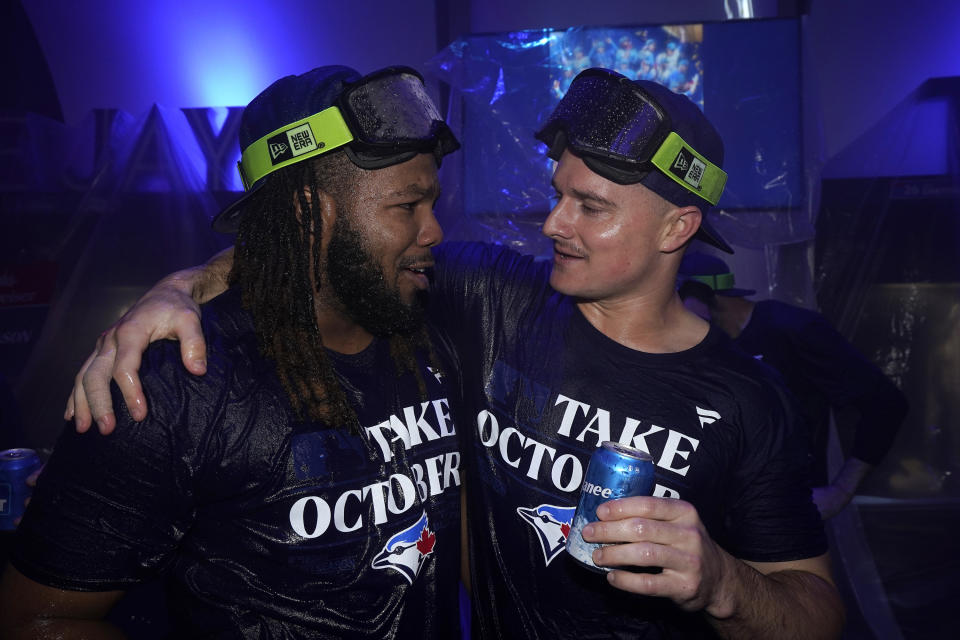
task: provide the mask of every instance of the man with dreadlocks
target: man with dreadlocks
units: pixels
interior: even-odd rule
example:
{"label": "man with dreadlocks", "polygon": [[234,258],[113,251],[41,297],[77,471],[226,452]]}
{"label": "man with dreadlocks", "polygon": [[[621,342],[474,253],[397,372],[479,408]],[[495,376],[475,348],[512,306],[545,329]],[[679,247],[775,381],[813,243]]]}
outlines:
{"label": "man with dreadlocks", "polygon": [[362,77],[350,68],[334,66],[280,79],[255,98],[245,110],[240,129],[241,173],[248,192],[214,219],[216,230],[237,232],[229,289],[203,306],[202,324],[208,346],[206,375],[199,379],[184,370],[175,342],[156,342],[144,356],[142,387],[152,406],[148,419],[138,422],[125,412],[115,435],[63,432],[22,523],[0,590],[0,627],[8,638],[85,631],[85,637],[116,637],[103,618],[130,585],[159,574],[167,580],[174,635],[306,638],[450,638],[458,636],[459,516],[459,453],[442,370],[454,372],[445,341],[422,323],[420,299],[429,286],[424,270],[433,265],[430,248],[443,238],[432,209],[439,194],[437,168],[442,157],[460,147],[411,68],[393,67]]}

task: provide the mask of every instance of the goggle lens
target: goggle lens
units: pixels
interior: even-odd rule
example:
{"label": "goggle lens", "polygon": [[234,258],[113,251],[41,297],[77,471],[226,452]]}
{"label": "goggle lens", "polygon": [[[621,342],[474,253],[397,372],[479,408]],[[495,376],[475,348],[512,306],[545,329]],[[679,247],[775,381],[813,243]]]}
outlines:
{"label": "goggle lens", "polygon": [[580,153],[587,153],[635,165],[643,165],[649,161],[670,130],[670,125],[659,106],[640,89],[623,77],[599,71],[595,73],[584,73],[577,77],[538,136],[544,142],[551,146],[557,131],[564,131],[568,144]]}
{"label": "goggle lens", "polygon": [[412,73],[400,73],[379,76],[350,88],[344,93],[344,101],[355,126],[354,135],[359,142],[375,145],[395,145],[399,143],[424,142],[433,140],[439,125],[443,124],[443,119],[427,93],[421,80]]}

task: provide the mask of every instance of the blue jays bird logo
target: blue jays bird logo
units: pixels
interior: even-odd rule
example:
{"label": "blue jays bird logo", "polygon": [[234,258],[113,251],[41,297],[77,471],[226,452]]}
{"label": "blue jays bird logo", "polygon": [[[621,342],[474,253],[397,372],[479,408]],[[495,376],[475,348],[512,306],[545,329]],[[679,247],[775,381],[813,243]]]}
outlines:
{"label": "blue jays bird logo", "polygon": [[402,574],[411,585],[418,575],[428,555],[432,555],[436,540],[435,532],[431,531],[425,511],[421,518],[412,526],[396,534],[389,539],[382,550],[373,560],[372,567],[376,569],[392,569]]}
{"label": "blue jays bird logo", "polygon": [[542,504],[534,508],[518,507],[517,512],[522,519],[533,528],[537,535],[544,555],[545,565],[549,565],[552,560],[564,549],[571,526],[575,511],[575,507],[564,507]]}

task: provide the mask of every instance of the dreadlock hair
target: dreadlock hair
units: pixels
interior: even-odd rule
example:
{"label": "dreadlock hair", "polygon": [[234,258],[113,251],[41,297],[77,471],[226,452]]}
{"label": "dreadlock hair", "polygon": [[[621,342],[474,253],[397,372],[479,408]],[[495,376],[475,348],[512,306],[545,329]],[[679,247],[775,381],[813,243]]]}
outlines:
{"label": "dreadlock hair", "polygon": [[[233,266],[229,278],[230,286],[240,286],[243,307],[252,314],[259,348],[263,356],[274,363],[278,377],[298,418],[322,422],[330,426],[347,425],[356,430],[358,422],[323,344],[316,318],[315,289],[325,285],[320,250],[323,230],[319,192],[325,192],[338,203],[351,202],[364,171],[353,164],[344,153],[338,151],[283,168],[269,175],[264,185],[244,208],[237,235]],[[425,329],[421,327],[413,336],[390,335],[390,349],[397,376],[413,372],[422,399],[426,398],[426,388],[415,354],[417,347],[425,349],[432,365],[436,367],[437,359]]]}

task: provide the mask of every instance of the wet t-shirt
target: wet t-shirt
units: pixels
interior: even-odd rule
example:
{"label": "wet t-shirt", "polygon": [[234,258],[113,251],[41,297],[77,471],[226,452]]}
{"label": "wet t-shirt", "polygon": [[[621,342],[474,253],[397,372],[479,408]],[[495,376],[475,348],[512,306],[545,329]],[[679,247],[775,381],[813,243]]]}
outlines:
{"label": "wet t-shirt", "polygon": [[668,354],[642,353],[610,340],[587,321],[571,300],[548,287],[549,266],[497,246],[445,245],[437,251],[437,280],[432,292],[434,318],[449,330],[460,351],[465,413],[463,424],[475,636],[485,638],[693,638],[713,635],[700,614],[685,614],[665,599],[636,596],[611,587],[604,576],[581,567],[563,551],[590,456],[604,440],[620,442],[650,452],[656,466],[655,495],[682,499],[694,504],[711,536],[735,557],[756,562],[780,562],[821,555],[827,548],[820,518],[811,500],[804,435],[787,404],[789,400],[767,369],[738,350],[716,329],[688,351]]}
{"label": "wet t-shirt", "polygon": [[177,343],[155,342],[145,354],[141,374],[150,413],[143,422],[132,422],[114,385],[118,425],[113,435],[76,434],[71,424],[61,435],[18,533],[12,564],[33,580],[66,590],[119,590],[156,575],[165,576],[175,637],[330,638],[453,638],[459,635],[458,607],[460,459],[443,370],[421,353],[417,357],[427,395],[422,395],[414,375],[396,376],[388,342],[378,340],[354,357],[330,353],[337,374],[358,417],[358,425],[330,425],[296,421],[272,364],[259,355],[250,315],[240,307],[238,291],[231,289],[203,307],[202,323],[208,346],[208,373],[193,377],[182,367]]}

